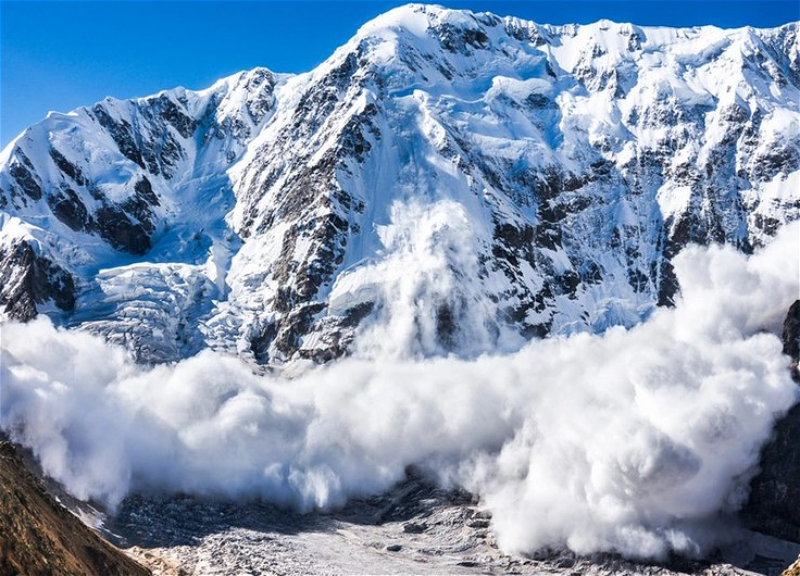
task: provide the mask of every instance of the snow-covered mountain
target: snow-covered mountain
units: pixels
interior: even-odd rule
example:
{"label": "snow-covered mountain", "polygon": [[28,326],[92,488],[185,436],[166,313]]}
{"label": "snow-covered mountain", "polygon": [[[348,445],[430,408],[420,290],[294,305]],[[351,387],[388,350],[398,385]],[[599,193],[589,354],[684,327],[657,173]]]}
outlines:
{"label": "snow-covered mountain", "polygon": [[225,78],[203,91],[177,89],[130,101],[109,99],[67,114],[52,114],[23,133],[0,154],[0,303],[6,317],[27,319],[41,313],[128,345],[143,361],[172,361],[209,346],[272,365],[301,357],[325,362],[347,352],[474,356],[488,350],[510,350],[532,337],[636,324],[659,305],[670,305],[677,289],[670,261],[687,243],[726,242],[746,252],[767,242],[784,223],[800,218],[800,57],[797,22],[774,29],[650,28],[603,21],[587,26],[553,26],[426,5],[407,5],[375,18],[312,72],[293,76],[257,69]]}

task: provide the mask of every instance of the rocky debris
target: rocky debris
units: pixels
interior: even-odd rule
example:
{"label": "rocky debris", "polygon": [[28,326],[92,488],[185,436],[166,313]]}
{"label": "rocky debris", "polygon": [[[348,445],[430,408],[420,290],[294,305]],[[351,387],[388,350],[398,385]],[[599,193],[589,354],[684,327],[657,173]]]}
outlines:
{"label": "rocky debris", "polygon": [[427,524],[423,523],[418,523],[410,522],[403,525],[403,532],[410,534],[419,534],[423,532],[428,528]]}
{"label": "rocky debris", "polygon": [[88,528],[76,517],[49,496],[40,480],[26,469],[22,459],[12,444],[0,438],[0,573],[7,576],[147,576],[150,572],[102,539]]}
{"label": "rocky debris", "polygon": [[119,536],[142,563],[167,575],[191,576],[241,574],[256,576],[271,574],[441,574],[602,575],[646,574],[652,576],[687,574],[710,576],[742,576],[756,573],[774,576],[789,562],[769,557],[774,552],[755,535],[747,536],[753,540],[731,546],[739,553],[741,563],[709,562],[674,557],[662,564],[638,563],[610,554],[579,556],[565,550],[543,550],[528,557],[503,554],[498,548],[491,530],[490,516],[468,492],[440,488],[417,469],[409,468],[407,478],[385,494],[351,501],[338,510],[302,514],[259,502],[235,503],[188,497],[129,496],[109,525],[110,532]]}
{"label": "rocky debris", "polygon": [[[760,473],[752,480],[750,497],[743,511],[748,523],[753,529],[784,539],[800,543],[800,449],[800,404],[796,404],[776,425],[772,440],[762,450],[760,462]],[[800,300],[794,302],[790,308],[784,323],[783,336],[783,351],[792,358],[791,370],[795,379],[799,383],[797,368],[800,357]]]}

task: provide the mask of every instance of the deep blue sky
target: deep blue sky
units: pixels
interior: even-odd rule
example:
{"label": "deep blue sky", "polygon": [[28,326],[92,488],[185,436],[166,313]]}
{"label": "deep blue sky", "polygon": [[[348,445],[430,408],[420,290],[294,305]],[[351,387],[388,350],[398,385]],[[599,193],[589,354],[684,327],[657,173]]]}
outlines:
{"label": "deep blue sky", "polygon": [[[365,21],[403,2],[390,1],[312,2],[119,1],[111,2],[1,1],[0,6],[0,137],[3,147],[26,126],[44,117],[48,110],[66,111],[95,102],[110,94],[117,97],[142,96],[179,85],[196,89],[207,87],[219,77],[256,66],[265,66],[277,72],[304,72],[323,61],[335,48],[348,40]],[[602,18],[645,25],[687,26],[712,24],[723,27],[755,26],[769,27],[800,19],[800,1],[712,1],[677,2],[645,0],[631,1],[441,1],[445,6],[514,15],[543,23],[590,23]]]}

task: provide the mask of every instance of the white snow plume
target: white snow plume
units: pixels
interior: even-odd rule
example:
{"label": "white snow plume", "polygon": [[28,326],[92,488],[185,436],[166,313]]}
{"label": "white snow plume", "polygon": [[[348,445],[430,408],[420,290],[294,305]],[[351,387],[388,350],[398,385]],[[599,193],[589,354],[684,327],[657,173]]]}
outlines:
{"label": "white snow plume", "polygon": [[454,350],[462,357],[474,358],[485,352],[518,350],[524,343],[519,335],[498,322],[497,305],[487,295],[487,271],[480,266],[478,255],[486,252],[484,245],[490,234],[461,203],[446,198],[426,205],[415,199],[407,203],[395,202],[390,209],[390,223],[377,229],[383,249],[380,260],[354,269],[351,273],[342,274],[333,289],[331,300],[336,301],[340,293],[348,296],[352,306],[353,296],[347,291],[353,286],[377,303],[373,321],[364,327],[356,341],[356,355],[363,358],[387,359],[442,355]]}
{"label": "white snow plume", "polygon": [[799,397],[775,331],[798,292],[798,224],[787,226],[769,246],[750,258],[724,247],[688,248],[674,263],[683,291],[675,309],[656,311],[647,322],[631,330],[613,329],[601,336],[585,335],[533,342],[514,354],[475,358],[348,360],[289,379],[253,375],[243,362],[208,352],[171,366],[148,369],[131,364],[122,352],[86,334],[55,329],[46,319],[2,327],[2,428],[18,441],[32,448],[46,470],[78,496],[101,498],[113,504],[131,490],[146,488],[241,497],[260,497],[305,508],[341,505],[348,496],[384,490],[402,477],[405,466],[415,462],[478,493],[491,512],[501,547],[518,552],[565,545],[578,552],[611,550],[638,557],[660,557],[672,550],[698,554],[715,536],[705,525],[717,515],[740,506],[761,447],[777,418]]}

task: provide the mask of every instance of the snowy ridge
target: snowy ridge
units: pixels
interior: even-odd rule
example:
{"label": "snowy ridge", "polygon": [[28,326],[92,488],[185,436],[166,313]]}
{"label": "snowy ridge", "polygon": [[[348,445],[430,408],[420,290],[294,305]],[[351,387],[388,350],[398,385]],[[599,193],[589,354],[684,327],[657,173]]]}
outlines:
{"label": "snowy ridge", "polygon": [[9,317],[30,318],[40,311],[131,346],[143,361],[176,360],[208,346],[270,365],[303,358],[323,363],[347,353],[428,356],[518,349],[530,337],[633,325],[673,299],[677,288],[670,261],[687,243],[725,242],[746,251],[766,243],[784,223],[800,218],[800,63],[797,22],[776,29],[652,28],[603,21],[587,26],[554,26],[423,5],[407,5],[375,18],[313,72],[286,77],[261,69],[234,75],[203,91],[173,90],[133,101],[108,100],[66,115],[53,114],[21,135],[0,156],[0,277],[11,279],[0,288],[0,301]]}

